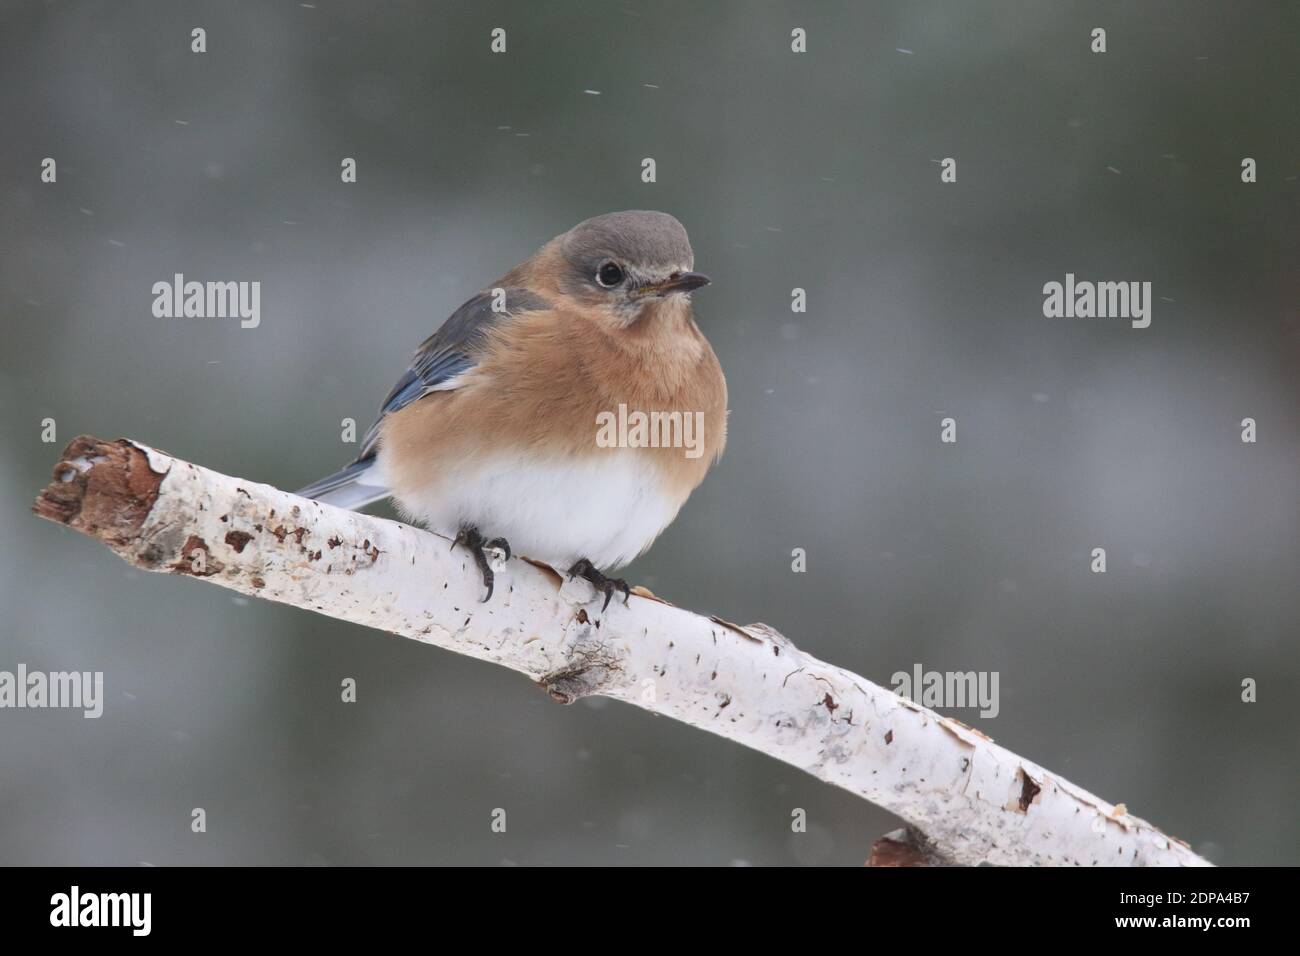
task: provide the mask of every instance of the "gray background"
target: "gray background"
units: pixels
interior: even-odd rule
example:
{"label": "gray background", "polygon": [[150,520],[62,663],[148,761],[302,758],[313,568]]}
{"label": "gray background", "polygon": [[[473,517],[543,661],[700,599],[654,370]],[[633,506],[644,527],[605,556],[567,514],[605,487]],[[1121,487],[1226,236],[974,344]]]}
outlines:
{"label": "gray background", "polygon": [[[414,346],[471,293],[579,219],[618,208],[660,208],[682,218],[713,286],[696,296],[698,315],[729,376],[730,450],[632,577],[679,604],[777,627],[804,649],[881,682],[911,666],[1001,672],[1001,715],[952,712],[1019,752],[1150,819],[1223,864],[1300,863],[1300,749],[1296,732],[1297,514],[1297,6],[1292,3],[993,3],[749,4],[213,3],[4,3],[0,37],[0,415],[0,668],[104,670],[108,709],[98,722],[67,711],[0,711],[0,861],[7,863],[859,863],[893,818],[847,793],[720,739],[609,701],[558,707],[524,679],[492,666],[199,583],[137,573],[93,543],[27,512],[63,444],[79,432],[136,437],[225,472],[294,488],[346,461],[339,419],[367,422]],[[152,318],[150,285],[179,271],[194,279],[261,280],[263,324]],[[1065,276],[1154,283],[1153,324],[1043,318],[1041,286]],[[937,159],[958,158],[958,183],[941,185]],[[1109,53],[1089,53],[1091,27],[1108,28]],[[341,157],[358,158],[359,183],[339,183]],[[359,703],[339,703],[341,677],[359,680]],[[509,53],[488,53],[492,27],[508,29]],[[1239,182],[1241,156],[1259,161],[1259,183]],[[960,421],[955,447],[937,439],[945,415]],[[1088,553],[1106,546],[1109,573],[1089,573]],[[508,809],[509,833],[489,833],[491,808]],[[208,54],[188,52],[194,25],[208,29]],[[791,27],[808,29],[809,53],[790,53]],[[790,313],[791,287],[808,289],[809,313]],[[58,159],[58,184],[39,183],[42,157]],[[193,806],[207,808],[209,833],[189,833]],[[1244,416],[1259,421],[1258,445],[1238,440]],[[1260,680],[1259,703],[1239,702],[1245,676]],[[790,833],[791,808],[808,810],[809,833]],[[808,549],[808,573],[790,573],[791,548]],[[639,181],[643,156],[657,158],[659,183]],[[58,421],[58,445],[40,443],[44,416]]]}

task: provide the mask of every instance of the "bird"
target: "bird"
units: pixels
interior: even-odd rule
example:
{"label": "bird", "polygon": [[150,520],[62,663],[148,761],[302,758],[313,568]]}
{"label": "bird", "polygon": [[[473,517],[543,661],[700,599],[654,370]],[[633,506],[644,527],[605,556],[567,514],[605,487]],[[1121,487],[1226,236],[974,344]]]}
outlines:
{"label": "bird", "polygon": [[686,230],[672,214],[630,209],[589,218],[559,235],[469,299],[423,342],[385,399],[351,464],[297,492],[304,497],[354,510],[388,496],[404,519],[422,524],[472,551],[490,601],[495,575],[485,553],[521,554],[588,581],[604,598],[603,613],[616,590],[627,604],[631,588],[613,573],[649,549],[722,454],[726,443],[727,384],[720,362],[695,320],[691,294],[712,281],[694,269],[694,255]]}

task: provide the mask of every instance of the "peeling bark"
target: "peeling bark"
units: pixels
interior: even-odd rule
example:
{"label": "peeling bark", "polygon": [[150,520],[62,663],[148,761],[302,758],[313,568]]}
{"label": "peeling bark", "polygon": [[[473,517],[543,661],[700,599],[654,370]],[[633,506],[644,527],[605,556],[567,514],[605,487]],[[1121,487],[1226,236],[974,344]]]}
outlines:
{"label": "peeling bark", "polygon": [[912,828],[904,828],[890,832],[882,837],[872,846],[871,853],[866,865],[870,867],[884,868],[901,867],[922,867],[951,865],[949,861],[931,845],[924,836]]}
{"label": "peeling bark", "polygon": [[1182,841],[997,745],[984,734],[800,651],[785,637],[762,623],[742,626],[681,610],[640,589],[601,612],[602,597],[582,580],[564,581],[554,570],[527,560],[512,559],[498,572],[496,595],[484,605],[477,568],[468,552],[429,532],[297,497],[272,487],[228,477],[127,440],[108,442],[82,435],[69,444],[34,512],[99,540],[137,568],[200,578],[224,587],[394,633],[520,671],[564,704],[596,693],[624,701],[747,745],[867,799],[901,817],[910,828],[887,836],[872,848],[872,865],[962,864],[1051,865],[1209,865]]}

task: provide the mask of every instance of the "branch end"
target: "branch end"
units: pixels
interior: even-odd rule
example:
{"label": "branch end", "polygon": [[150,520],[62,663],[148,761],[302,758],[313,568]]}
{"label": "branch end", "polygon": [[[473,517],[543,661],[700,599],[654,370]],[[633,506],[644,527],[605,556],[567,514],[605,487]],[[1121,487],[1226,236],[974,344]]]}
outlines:
{"label": "branch end", "polygon": [[67,525],[116,549],[122,548],[134,540],[157,500],[164,475],[153,469],[146,451],[124,438],[111,443],[89,435],[79,435],[67,445],[53,470],[51,483],[44,488],[34,503],[33,512],[44,519]]}

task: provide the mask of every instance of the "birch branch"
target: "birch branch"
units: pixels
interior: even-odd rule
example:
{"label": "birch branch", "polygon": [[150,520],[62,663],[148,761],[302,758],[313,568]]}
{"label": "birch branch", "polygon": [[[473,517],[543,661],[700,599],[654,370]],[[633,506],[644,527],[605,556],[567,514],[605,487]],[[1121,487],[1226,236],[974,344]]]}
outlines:
{"label": "birch branch", "polygon": [[995,744],[982,733],[803,652],[766,624],[741,626],[679,609],[637,588],[627,606],[617,599],[602,614],[601,599],[584,580],[567,581],[547,566],[513,559],[499,571],[493,600],[481,604],[481,580],[470,554],[440,536],[402,524],[313,502],[271,487],[223,475],[127,440],[108,442],[82,435],[68,446],[33,510],[98,539],[130,563],[143,569],[201,578],[238,592],[301,607],[501,665],[525,674],[561,703],[598,693],[707,730],[786,762],[894,813],[909,825],[877,842],[870,861],[876,865],[976,864],[1041,865],[1209,865],[1186,846],[1146,822]]}

